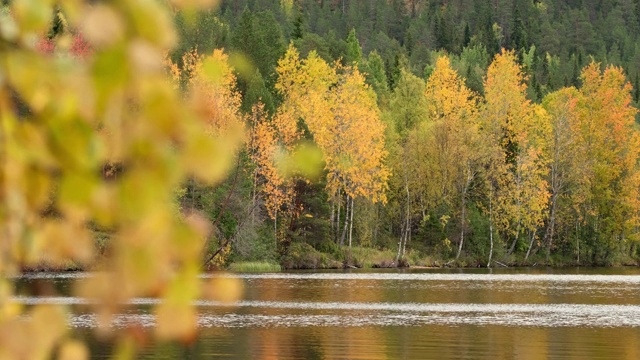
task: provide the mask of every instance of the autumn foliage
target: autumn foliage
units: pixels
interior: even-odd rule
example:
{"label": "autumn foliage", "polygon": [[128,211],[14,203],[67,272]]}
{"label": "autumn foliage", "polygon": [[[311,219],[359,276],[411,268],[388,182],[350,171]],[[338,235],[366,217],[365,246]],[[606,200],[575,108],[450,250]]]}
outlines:
{"label": "autumn foliage", "polygon": [[[240,237],[272,235],[279,255],[285,255],[294,236],[307,236],[311,228],[331,228],[313,245],[338,252],[366,242],[397,250],[396,266],[413,246],[452,262],[494,267],[497,255],[505,263],[528,263],[531,256],[552,265],[555,255],[590,264],[607,264],[638,258],[640,235],[640,138],[629,83],[621,69],[593,62],[582,70],[580,87],[568,87],[549,93],[539,105],[528,94],[526,70],[515,52],[503,50],[495,56],[482,82],[483,94],[473,92],[445,53],[439,53],[424,80],[403,64],[400,56],[388,82],[380,59],[367,63],[353,33],[350,44],[353,60],[328,62],[314,50],[303,56],[292,42],[269,75],[277,100],[273,112],[265,110],[262,100],[243,108],[241,63],[221,49],[203,53],[191,48],[174,63],[166,56],[177,41],[170,10],[161,1],[87,4],[72,0],[61,5],[76,33],[55,40],[42,40],[54,9],[52,2],[13,2],[1,16],[0,86],[0,358],[49,358],[54,350],[87,357],[88,349],[68,333],[65,307],[37,305],[27,308],[17,304],[12,280],[22,269],[41,265],[60,266],[72,261],[97,271],[77,284],[74,291],[98,317],[99,331],[109,337],[113,315],[129,311],[132,298],[156,297],[161,300],[152,309],[158,324],[150,335],[159,340],[191,341],[196,336],[198,315],[193,302],[201,298],[235,300],[239,284],[231,280],[216,285],[198,278],[210,239],[225,236],[217,253],[237,251]],[[180,204],[180,197],[195,184],[209,189],[210,213]],[[129,329],[117,338],[128,357],[134,357],[138,333]],[[96,233],[108,233],[106,257],[96,256]],[[375,74],[376,88],[384,92],[383,102],[368,83],[367,65]],[[249,209],[245,217],[228,219],[230,206]],[[192,10],[208,1],[173,1]],[[236,187],[251,193],[251,205],[242,207],[243,199]],[[308,227],[295,226],[306,219]],[[19,334],[36,334],[23,340]],[[243,224],[252,218],[252,229]]]}

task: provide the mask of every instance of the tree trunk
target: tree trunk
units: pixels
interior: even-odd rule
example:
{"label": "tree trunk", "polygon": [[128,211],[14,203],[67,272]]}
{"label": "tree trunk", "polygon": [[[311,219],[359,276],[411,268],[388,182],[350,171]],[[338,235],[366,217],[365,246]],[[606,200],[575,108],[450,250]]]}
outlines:
{"label": "tree trunk", "polygon": [[344,244],[348,228],[349,210],[349,199],[348,195],[346,199],[345,210],[345,218],[344,225],[340,240],[340,246],[344,246]]}
{"label": "tree trunk", "polygon": [[410,204],[410,194],[408,185],[408,181],[405,181],[405,186],[407,198],[406,220],[406,228],[403,247],[402,248],[402,252],[401,257],[404,258],[406,247],[407,242],[410,240],[411,234],[411,225]]}
{"label": "tree trunk", "polygon": [[331,205],[330,224],[330,230],[333,235],[334,230],[335,212],[335,199],[332,195],[331,201]]}
{"label": "tree trunk", "polygon": [[[515,238],[510,247],[507,255],[511,255],[515,250],[515,247],[519,239],[519,233],[520,233],[519,229],[516,232]],[[519,227],[519,225],[517,226]]]}
{"label": "tree trunk", "polygon": [[549,224],[546,231],[545,236],[545,241],[547,249],[546,258],[546,262],[549,263],[551,247],[552,245],[552,241],[554,233],[555,218],[556,202],[556,195],[554,194],[552,198],[552,202],[551,206]]}
{"label": "tree trunk", "polygon": [[463,188],[461,192],[462,193],[461,204],[461,227],[460,240],[457,253],[455,260],[457,261],[459,259],[464,242],[464,236],[466,217],[466,196],[469,188],[474,177],[474,173],[471,170],[471,165],[467,161],[466,168],[466,180]]}
{"label": "tree trunk", "polygon": [[404,231],[405,225],[404,221],[403,220],[401,227],[401,234],[400,239],[398,243],[398,249],[395,261],[396,263],[397,264],[400,258],[400,254],[401,252],[404,235],[405,229]]}
{"label": "tree trunk", "polygon": [[[515,238],[511,245],[507,255],[511,255],[514,253],[519,237],[521,231],[522,219],[520,212],[522,206],[521,199],[522,194],[521,191],[522,185],[522,181],[521,172],[517,170],[515,181],[516,186],[517,202],[516,206],[518,217],[516,232]],[[518,168],[521,168],[521,161],[519,157],[518,162]]]}
{"label": "tree trunk", "polygon": [[579,224],[577,219],[576,222],[576,235],[577,253],[577,263],[580,264],[580,257],[579,240]]}
{"label": "tree trunk", "polygon": [[406,225],[406,230],[403,245],[402,247],[401,258],[404,258],[405,256],[406,247],[407,243],[410,239],[411,232],[411,228],[410,219],[408,215]]}
{"label": "tree trunk", "polygon": [[490,250],[489,257],[487,265],[488,268],[491,267],[491,263],[492,259],[494,243],[493,240],[493,229],[492,208],[492,202],[490,198],[489,203],[489,220],[490,240]]}
{"label": "tree trunk", "polygon": [[465,223],[466,207],[466,191],[467,190],[463,191],[461,205],[462,205],[461,214],[461,227],[460,240],[457,253],[455,260],[457,261],[459,259],[463,245],[464,241],[464,227]]}
{"label": "tree trunk", "polygon": [[340,190],[338,190],[337,203],[338,201],[337,211],[337,215],[335,224],[335,228],[334,235],[336,244],[340,243],[339,242],[340,229],[341,209],[341,195]]}
{"label": "tree trunk", "polygon": [[[530,234],[530,240],[528,248],[524,261],[526,263],[527,260],[530,255],[534,241],[535,237],[535,231],[531,231]],[[547,261],[548,263],[548,258]]]}
{"label": "tree trunk", "polygon": [[352,244],[352,236],[353,226],[354,206],[354,199],[352,198],[350,198],[351,208],[350,212],[349,229],[349,248],[351,248]]}
{"label": "tree trunk", "polygon": [[410,194],[408,184],[408,180],[405,171],[405,182],[406,198],[405,219],[401,222],[403,223],[401,233],[400,240],[398,244],[398,252],[396,258],[396,262],[397,264],[401,257],[404,257],[404,253],[406,248],[406,244],[408,239],[410,235]]}
{"label": "tree trunk", "polygon": [[410,225],[409,218],[406,214],[405,217],[402,221],[401,224],[401,234],[400,239],[398,245],[398,249],[396,257],[396,263],[398,263],[401,258],[404,257],[404,254],[408,237],[409,230]]}
{"label": "tree trunk", "polygon": [[[253,186],[252,201],[252,208],[256,208],[257,196],[257,174],[258,173],[254,172]],[[255,227],[255,213],[253,210],[251,213],[252,219],[251,217],[252,227]]]}
{"label": "tree trunk", "polygon": [[372,238],[373,244],[377,244],[378,242],[379,230],[381,221],[380,216],[380,206],[379,204],[375,204],[375,216],[376,220],[374,226],[373,236]]}

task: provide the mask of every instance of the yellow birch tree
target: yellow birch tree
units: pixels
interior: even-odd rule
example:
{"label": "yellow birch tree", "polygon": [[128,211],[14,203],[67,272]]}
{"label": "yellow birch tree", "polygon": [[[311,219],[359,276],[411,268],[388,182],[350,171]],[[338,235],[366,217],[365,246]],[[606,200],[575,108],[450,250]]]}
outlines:
{"label": "yellow birch tree", "polygon": [[[332,107],[334,127],[330,129],[331,139],[325,146],[321,146],[325,158],[327,174],[327,186],[330,196],[335,196],[337,188],[341,190],[347,195],[347,213],[349,217],[349,247],[352,243],[352,236],[354,205],[354,198],[363,197],[374,203],[381,202],[386,202],[386,195],[387,181],[390,173],[383,161],[387,154],[384,144],[385,127],[379,116],[375,94],[365,83],[365,77],[354,67],[345,67],[338,79],[338,83],[332,91],[330,101]],[[315,135],[320,129],[310,126],[311,132]],[[346,232],[343,232],[342,243]]]}
{"label": "yellow birch tree", "polygon": [[[581,155],[577,150],[574,139],[576,135],[573,130],[576,124],[577,111],[576,107],[580,94],[576,88],[564,88],[545,96],[542,104],[549,116],[551,127],[550,137],[545,150],[549,168],[548,180],[550,199],[546,228],[543,242],[546,247],[546,260],[549,261],[558,220],[558,213],[562,212],[561,205],[562,200],[570,197],[577,180],[585,169],[580,163]],[[570,212],[566,211],[564,222],[570,222],[568,218]]]}
{"label": "yellow birch tree", "polygon": [[599,63],[592,63],[584,68],[581,76],[582,82],[577,108],[576,122],[572,128],[575,133],[577,152],[584,171],[577,181],[577,187],[573,195],[580,206],[579,210],[585,225],[594,230],[595,235],[591,261],[598,263],[609,263],[613,252],[629,245],[626,238],[629,234],[624,230],[637,228],[637,201],[632,184],[637,180],[637,164],[639,151],[637,126],[635,122],[636,109],[631,106],[631,85],[627,82],[623,70],[611,65],[601,72]]}
{"label": "yellow birch tree", "polygon": [[369,198],[372,202],[385,201],[385,191],[388,171],[382,162],[386,154],[384,147],[384,124],[380,121],[374,92],[365,84],[364,77],[357,69],[349,67],[344,68],[329,65],[314,52],[310,53],[306,59],[300,59],[299,54],[293,45],[290,45],[283,58],[279,61],[277,70],[279,75],[276,87],[285,98],[276,118],[283,119],[282,131],[291,134],[290,138],[294,141],[301,138],[301,133],[298,129],[298,118],[308,130],[310,135],[322,152],[327,174],[327,191],[331,198],[340,202],[340,194],[345,194],[347,210],[342,240],[348,229],[352,231],[353,205],[353,199],[358,196]]}
{"label": "yellow birch tree", "polygon": [[456,203],[460,204],[460,235],[456,259],[460,256],[464,242],[468,193],[470,187],[481,168],[482,154],[478,134],[477,114],[478,108],[476,95],[464,85],[464,81],[451,67],[449,57],[443,56],[437,59],[435,69],[427,81],[425,94],[427,101],[428,121],[426,125],[431,133],[432,143],[428,143],[426,151],[432,155],[435,168],[431,172],[433,181],[438,184],[436,197],[444,199],[452,204]]}
{"label": "yellow birch tree", "polygon": [[497,224],[504,233],[513,236],[513,240],[507,253],[513,253],[522,234],[528,231],[531,245],[538,229],[543,223],[549,196],[546,181],[546,160],[543,155],[544,143],[550,130],[548,116],[542,107],[532,104],[526,98],[526,90],[525,77],[521,68],[517,63],[514,51],[503,51],[494,58],[488,69],[484,85],[485,93],[485,105],[481,116],[483,131],[493,144],[498,144],[499,150],[494,152],[489,177],[493,178],[496,197],[494,213],[499,215]]}

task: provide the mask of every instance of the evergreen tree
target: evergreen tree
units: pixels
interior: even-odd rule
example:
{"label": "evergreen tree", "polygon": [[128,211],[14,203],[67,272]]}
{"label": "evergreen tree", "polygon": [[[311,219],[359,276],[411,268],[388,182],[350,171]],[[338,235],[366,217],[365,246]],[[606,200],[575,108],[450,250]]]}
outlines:
{"label": "evergreen tree", "polygon": [[259,69],[256,69],[255,73],[248,82],[247,90],[242,100],[242,106],[241,108],[243,112],[247,113],[251,112],[253,106],[261,102],[264,106],[264,110],[269,114],[274,114],[275,108],[273,97],[265,85],[265,83]]}
{"label": "evergreen tree", "polygon": [[192,49],[197,48],[200,53],[207,54],[211,53],[214,49],[227,47],[229,40],[229,25],[220,17],[218,12],[210,10],[208,11],[200,11],[194,14],[189,14],[182,12],[178,12],[175,16],[174,20],[179,36],[182,40],[174,50],[171,57],[175,61],[179,61],[181,56]]}
{"label": "evergreen tree", "polygon": [[521,49],[525,49],[528,47],[525,34],[526,30],[522,21],[518,8],[516,7],[514,11],[513,19],[513,28],[511,34],[510,45],[511,49],[518,51]]}
{"label": "evergreen tree", "polygon": [[[281,27],[270,10],[253,13],[250,9],[245,8],[232,34],[232,43],[234,50],[239,52],[257,68],[264,77],[267,88],[272,90],[275,83],[275,67],[278,60],[284,53],[285,49],[285,45]],[[246,91],[246,84],[249,79],[240,79],[239,86],[242,91]]]}
{"label": "evergreen tree", "polygon": [[362,50],[359,42],[357,38],[355,29],[352,29],[349,33],[346,42],[347,42],[347,46],[346,63],[349,65],[356,64],[360,64],[362,60]]}
{"label": "evergreen tree", "polygon": [[462,42],[463,48],[468,46],[471,40],[471,31],[468,23],[465,23],[464,31],[463,36],[463,44]]}
{"label": "evergreen tree", "polygon": [[293,30],[291,34],[291,39],[293,40],[300,39],[303,37],[304,33],[304,21],[302,13],[298,12],[296,15],[293,26]]}
{"label": "evergreen tree", "polygon": [[388,80],[386,76],[384,62],[380,55],[375,51],[371,51],[366,62],[367,83],[371,85],[377,96],[379,106],[384,108],[387,103],[389,94]]}

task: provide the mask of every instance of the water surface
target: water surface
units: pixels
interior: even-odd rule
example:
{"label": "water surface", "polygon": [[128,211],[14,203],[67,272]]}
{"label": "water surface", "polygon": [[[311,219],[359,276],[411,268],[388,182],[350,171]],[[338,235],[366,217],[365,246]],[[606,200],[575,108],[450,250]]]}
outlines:
{"label": "water surface", "polygon": [[[149,345],[139,357],[145,359],[193,358],[346,359],[414,359],[435,358],[478,359],[547,358],[570,359],[640,359],[640,271],[636,268],[612,269],[527,269],[415,270],[300,272],[224,275],[238,277],[245,283],[245,296],[240,302],[230,305],[207,301],[197,301],[200,332],[197,340],[188,346],[177,344]],[[43,303],[66,304],[75,309],[87,301],[69,295],[73,280],[92,275],[85,273],[32,273],[19,278],[19,295],[14,300],[29,305]],[[112,325],[117,328],[136,327],[152,331],[156,319],[148,310],[158,299],[138,298],[131,301],[133,310],[116,316]],[[85,335],[96,326],[96,315],[76,311],[69,317],[69,324]],[[92,358],[107,358],[111,350],[110,344],[91,340]],[[62,296],[31,296],[28,291],[33,285],[54,287]],[[222,275],[202,275],[203,278]]]}

